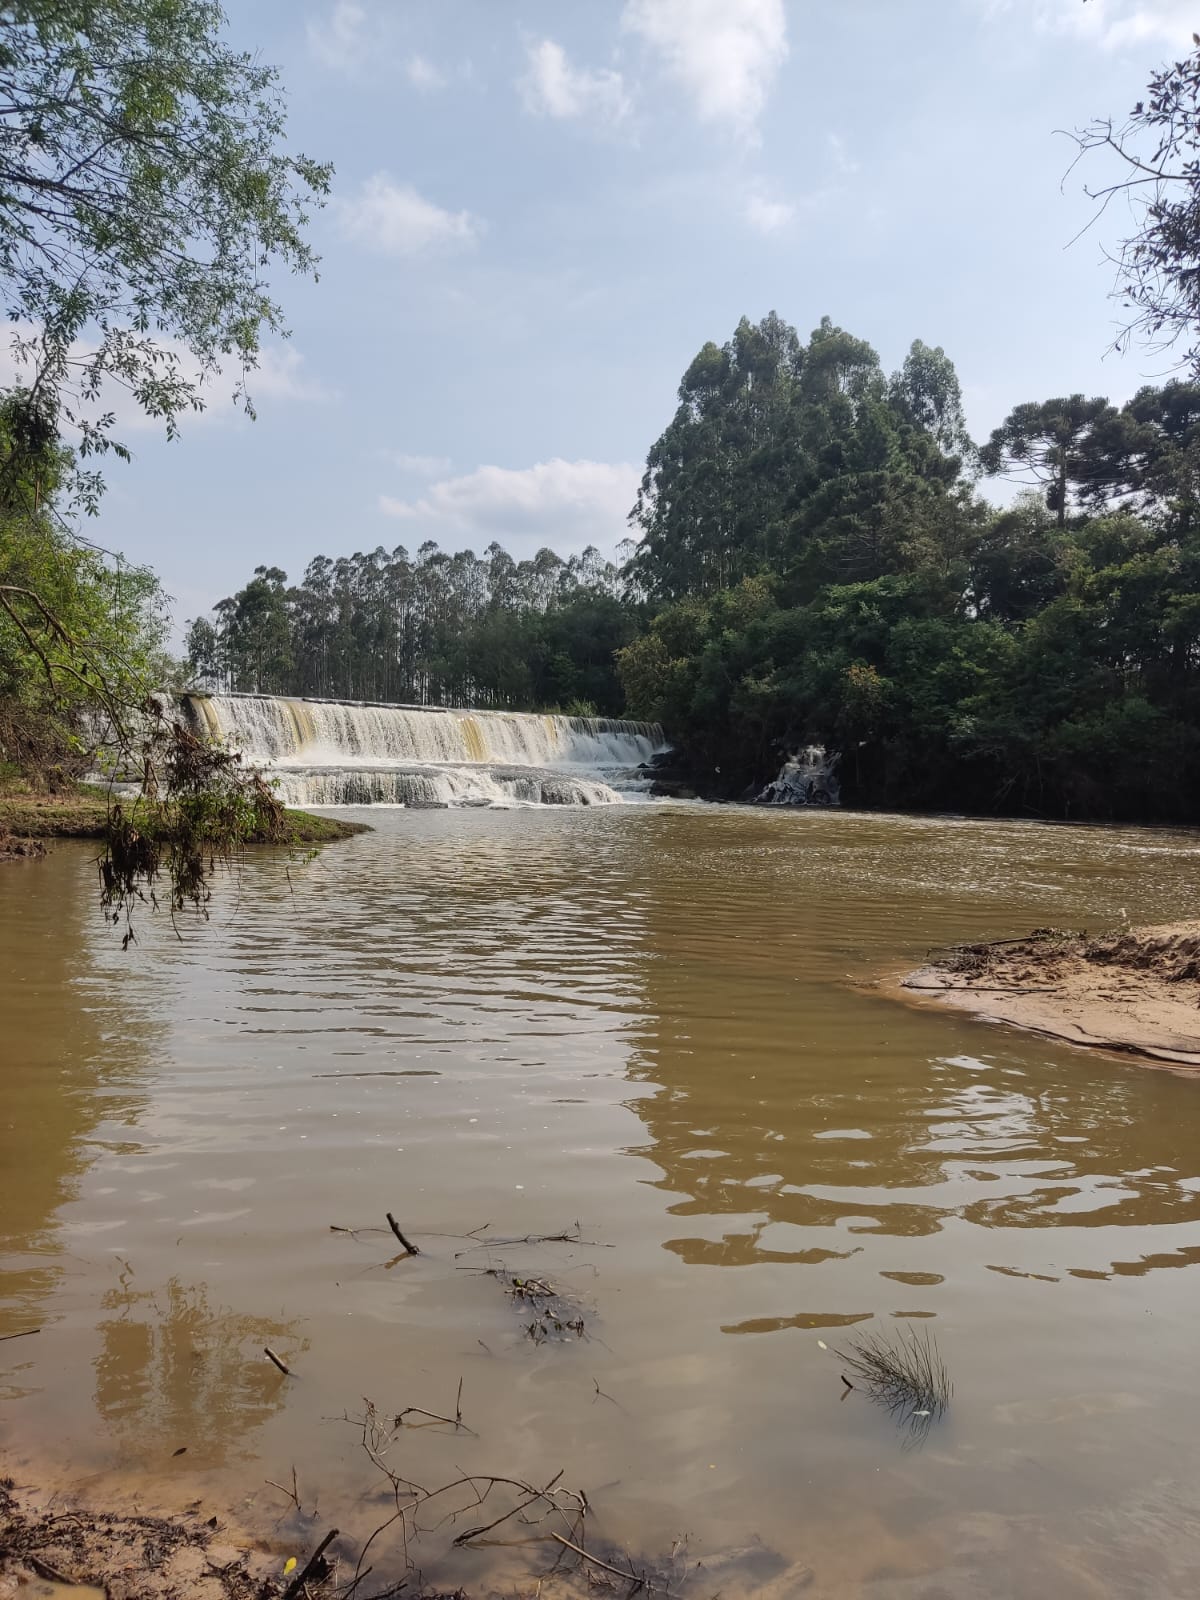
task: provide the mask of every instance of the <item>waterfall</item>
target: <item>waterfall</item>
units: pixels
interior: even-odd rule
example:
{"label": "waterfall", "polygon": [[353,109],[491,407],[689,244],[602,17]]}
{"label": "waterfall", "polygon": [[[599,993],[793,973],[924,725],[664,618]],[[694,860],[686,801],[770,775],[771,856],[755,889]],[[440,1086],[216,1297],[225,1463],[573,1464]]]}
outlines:
{"label": "waterfall", "polygon": [[410,806],[614,803],[649,786],[638,769],[665,746],[661,730],[656,724],[608,719],[340,702],[267,696],[193,693],[183,696],[183,708],[191,723],[268,774],[286,803],[297,805],[405,804]]}
{"label": "waterfall", "polygon": [[757,797],[757,803],[779,805],[837,805],[841,791],[834,771],[838,758],[837,754],[829,755],[823,745],[809,745],[790,755],[778,775]]}

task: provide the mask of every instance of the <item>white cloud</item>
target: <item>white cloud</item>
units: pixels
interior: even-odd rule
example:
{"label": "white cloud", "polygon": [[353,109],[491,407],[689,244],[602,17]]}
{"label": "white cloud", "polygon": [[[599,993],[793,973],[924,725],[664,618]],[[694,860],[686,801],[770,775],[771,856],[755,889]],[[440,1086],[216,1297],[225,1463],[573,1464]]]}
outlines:
{"label": "white cloud", "polygon": [[1032,11],[1035,26],[1041,31],[1067,35],[1110,51],[1164,46],[1173,50],[1186,51],[1192,49],[1192,35],[1200,20],[1192,0],[1085,0],[979,0],[986,14],[993,16]]}
{"label": "white cloud", "polygon": [[350,71],[362,64],[367,57],[369,46],[366,29],[367,17],[365,10],[356,0],[336,0],[327,18],[319,21],[310,19],[306,26],[307,40],[311,54],[324,65],[336,70]]}
{"label": "white cloud", "polygon": [[1144,0],[1139,4],[1132,4],[1127,0],[1090,0],[1087,5],[1077,5],[1071,11],[1063,4],[1061,27],[1081,37],[1094,40],[1106,49],[1113,50],[1146,44],[1161,45],[1189,49],[1197,19],[1195,6],[1182,0]]}
{"label": "white cloud", "polygon": [[412,256],[428,250],[470,247],[476,243],[484,225],[467,211],[448,211],[423,197],[411,184],[400,184],[382,171],[365,180],[355,198],[336,198],[333,204],[345,234],[383,253],[398,256]]}
{"label": "white cloud", "polygon": [[406,61],[404,70],[411,84],[421,91],[434,91],[445,86],[446,80],[443,74],[426,58],[419,54],[414,54]]}
{"label": "white cloud", "polygon": [[[74,340],[67,353],[68,371],[62,385],[64,403],[80,419],[98,420],[103,414],[112,413],[111,436],[122,441],[127,435],[165,433],[164,419],[147,414],[123,379],[110,374],[103,379],[99,396],[91,402],[80,394],[84,371],[99,347],[93,342]],[[245,374],[245,388],[257,410],[274,403],[319,403],[337,399],[336,393],[304,371],[304,358],[294,347],[273,345],[261,349],[257,366]],[[241,379],[241,371],[230,365],[215,373],[202,373],[187,346],[175,338],[159,337],[152,342],[165,358],[157,370],[165,375],[170,361],[178,373],[197,386],[205,407],[201,412],[183,411],[179,419],[181,433],[198,426],[226,422],[241,412],[233,405],[234,392]],[[13,347],[13,340],[33,341],[36,331],[32,324],[9,324],[9,340],[0,340],[0,389],[31,380],[37,354],[22,360]]]}
{"label": "white cloud", "polygon": [[526,109],[533,113],[560,119],[590,118],[609,123],[619,122],[629,114],[631,106],[621,73],[611,70],[591,70],[572,66],[563,48],[549,38],[528,47],[528,70],[520,85]]}
{"label": "white cloud", "polygon": [[591,542],[609,550],[626,535],[626,517],[635,497],[642,469],[632,464],[554,458],[519,470],[485,464],[471,473],[434,482],[418,500],[403,500],[380,495],[378,508],[389,516],[426,523],[432,532],[437,525],[486,545],[494,539],[513,542],[527,537],[531,549],[548,542],[558,549],[582,548]]}
{"label": "white cloud", "polygon": [[762,186],[752,188],[745,203],[744,214],[747,222],[760,233],[767,235],[778,232],[794,220],[795,208],[791,203],[775,198]]}
{"label": "white cloud", "polygon": [[772,81],[788,52],[786,19],[783,0],[626,0],[621,24],[658,52],[668,73],[686,89],[702,120],[727,124],[745,138],[752,138]]}
{"label": "white cloud", "polygon": [[304,357],[292,345],[268,346],[259,352],[258,366],[248,374],[247,387],[255,401],[263,399],[310,403],[323,403],[336,397],[334,391],[304,371]]}

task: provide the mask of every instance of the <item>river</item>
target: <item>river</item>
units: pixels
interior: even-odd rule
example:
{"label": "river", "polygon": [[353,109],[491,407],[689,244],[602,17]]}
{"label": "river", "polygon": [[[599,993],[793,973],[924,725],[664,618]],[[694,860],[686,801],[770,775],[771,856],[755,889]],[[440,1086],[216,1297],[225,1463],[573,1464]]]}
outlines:
{"label": "river", "polygon": [[[685,1538],[688,1561],[711,1561],[726,1594],[1180,1596],[1200,1574],[1200,1402],[1193,1384],[1200,1235],[1200,1082],[885,999],[864,984],[948,939],[1193,914],[1200,888],[1200,838],[1193,834],[676,805],[360,813],[376,830],[305,859],[259,850],[221,884],[207,925],[143,913],[129,954],[99,916],[91,848],[69,844],[0,872],[3,1110],[0,1120],[0,1332],[42,1331],[0,1344],[0,1460],[17,1475],[153,1505],[229,1507],[281,1549],[303,1552],[328,1525],[363,1538],[388,1511],[356,1424],[365,1400],[453,1415],[461,1378],[463,1429],[404,1427],[390,1461],[427,1487],[473,1471],[546,1482],[558,1470],[594,1503],[594,1536],[649,1559]],[[918,1326],[933,1329],[955,1388],[949,1412],[920,1439],[843,1381],[835,1347],[865,1331]],[[425,1575],[471,1585],[549,1563],[544,1543],[451,1551],[431,1535]],[[535,1342],[495,1266],[565,1287],[585,1331]],[[422,1251],[407,1258],[382,1230],[389,1210]],[[487,1246],[487,1242],[559,1232],[563,1242]],[[379,1573],[401,1556],[383,1537],[373,1553]],[[261,1354],[269,1344],[294,1370],[286,1379]]]}

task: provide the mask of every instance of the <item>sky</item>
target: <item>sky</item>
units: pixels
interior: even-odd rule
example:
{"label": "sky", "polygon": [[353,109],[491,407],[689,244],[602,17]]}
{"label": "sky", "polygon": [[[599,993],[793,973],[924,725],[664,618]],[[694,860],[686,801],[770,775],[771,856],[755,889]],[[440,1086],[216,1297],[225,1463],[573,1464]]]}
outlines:
{"label": "sky", "polygon": [[647,450],[673,414],[681,374],[704,342],[727,340],[741,317],[776,311],[806,336],[824,315],[874,344],[890,371],[916,338],[944,348],[959,370],[972,434],[984,438],[1014,404],[1079,390],[1121,400],[1168,369],[1163,355],[1109,353],[1119,316],[1104,255],[1124,232],[1119,211],[1071,243],[1092,214],[1065,130],[1130,111],[1155,66],[1188,50],[1200,7],[1171,0],[476,0],[227,0],[232,38],[280,68],[290,101],[289,143],[336,166],[332,200],[311,222],[321,279],[278,282],[292,337],[269,347],[251,385],[258,420],[246,420],[218,386],[209,409],[169,442],[150,424],[125,429],[133,463],[108,463],[109,491],[89,535],[160,573],[180,626],[244,584],[257,564],[278,565],[297,581],[311,557],[436,542],[449,551],[499,542],[520,559],[546,544],[565,556],[593,542],[609,555],[621,539]]}

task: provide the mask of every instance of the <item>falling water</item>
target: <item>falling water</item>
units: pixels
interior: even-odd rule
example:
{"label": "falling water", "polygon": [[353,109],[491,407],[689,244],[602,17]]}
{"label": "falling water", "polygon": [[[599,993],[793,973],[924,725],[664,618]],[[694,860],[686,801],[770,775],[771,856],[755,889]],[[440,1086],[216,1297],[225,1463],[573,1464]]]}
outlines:
{"label": "falling water", "polygon": [[296,805],[404,804],[409,806],[614,803],[647,787],[639,768],[665,745],[657,724],[606,719],[337,702],[252,695],[188,695],[182,703],[194,724],[271,775],[284,802]]}
{"label": "falling water", "polygon": [[827,752],[824,746],[810,744],[790,755],[777,776],[757,797],[758,803],[777,805],[835,805],[839,802],[840,790],[835,773],[838,756]]}

